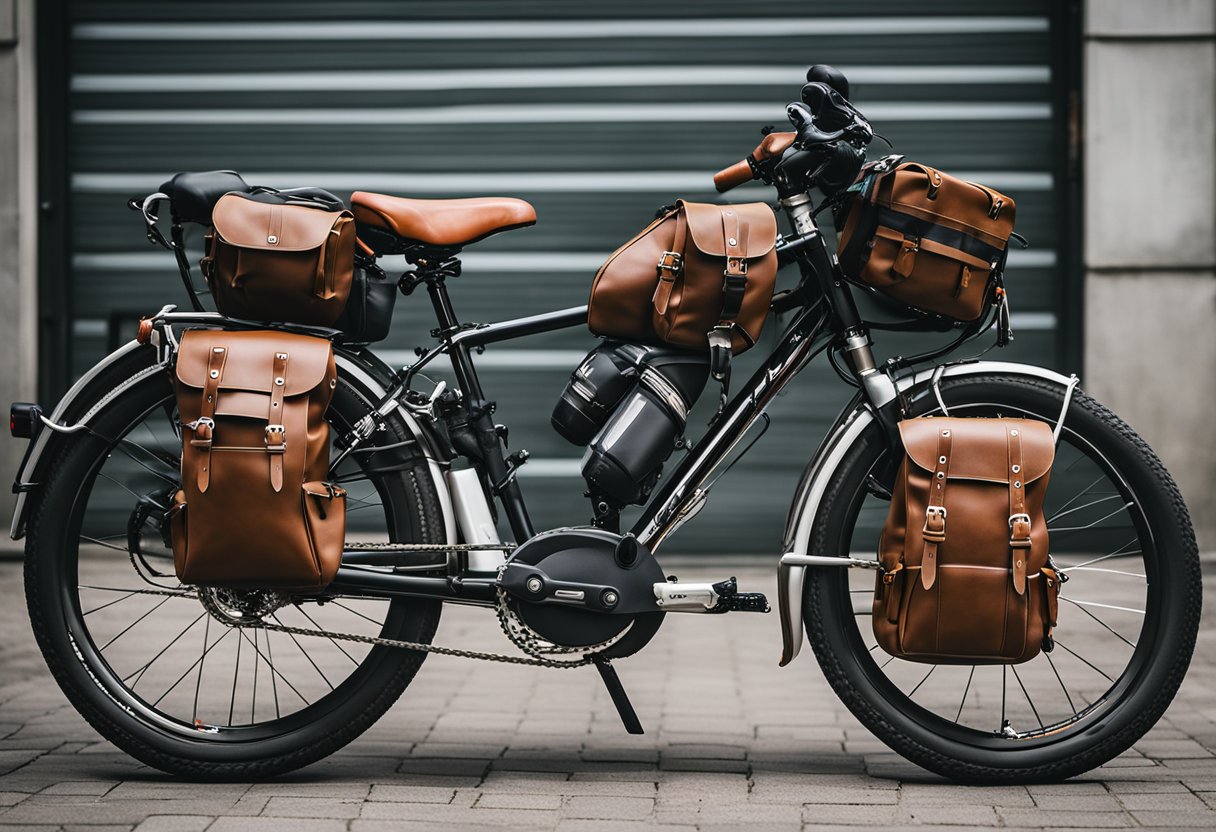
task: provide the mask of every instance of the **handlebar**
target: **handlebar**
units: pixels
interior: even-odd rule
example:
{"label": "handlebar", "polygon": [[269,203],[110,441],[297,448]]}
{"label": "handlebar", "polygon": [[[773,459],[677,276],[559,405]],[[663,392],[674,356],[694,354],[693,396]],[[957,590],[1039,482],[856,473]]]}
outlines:
{"label": "handlebar", "polygon": [[797,139],[797,134],[793,132],[769,133],[748,157],[714,174],[714,184],[717,192],[724,192],[757,178],[757,166],[781,155]]}

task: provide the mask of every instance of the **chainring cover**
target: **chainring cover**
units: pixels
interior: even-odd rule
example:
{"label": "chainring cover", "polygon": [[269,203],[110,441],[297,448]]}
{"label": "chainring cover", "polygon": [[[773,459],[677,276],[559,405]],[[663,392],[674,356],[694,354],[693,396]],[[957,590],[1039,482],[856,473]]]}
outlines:
{"label": "chainring cover", "polygon": [[653,584],[665,581],[660,565],[645,547],[636,544],[636,558],[628,565],[619,564],[616,551],[624,536],[596,528],[581,527],[558,529],[538,534],[517,548],[508,560],[503,575],[510,575],[513,564],[535,567],[553,581],[610,587],[620,596],[612,612],[589,609],[581,604],[551,600],[533,602],[522,597],[520,592],[509,590],[514,610],[526,625],[549,642],[566,647],[585,647],[612,639],[637,620],[655,618],[645,629],[652,634],[664,614],[655,602]]}

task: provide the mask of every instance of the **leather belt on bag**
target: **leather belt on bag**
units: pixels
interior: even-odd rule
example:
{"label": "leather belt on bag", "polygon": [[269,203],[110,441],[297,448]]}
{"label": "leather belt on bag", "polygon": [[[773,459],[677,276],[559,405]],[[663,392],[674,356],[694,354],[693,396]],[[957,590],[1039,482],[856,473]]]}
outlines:
{"label": "leather belt on bag", "polygon": [[270,482],[275,492],[281,491],[283,486],[283,460],[286,450],[286,435],[283,411],[288,362],[289,355],[283,351],[274,354],[273,369],[274,376],[271,388],[270,410],[264,438],[266,450],[269,456]]}
{"label": "leather belt on bag", "polygon": [[1007,436],[1009,467],[1009,521],[1013,584],[1016,592],[1021,596],[1026,591],[1027,565],[1032,543],[1030,535],[1031,529],[1030,517],[1026,511],[1020,434],[1016,428],[1007,428]]}
{"label": "leather belt on bag", "polygon": [[190,441],[190,445],[200,450],[203,457],[197,467],[197,484],[200,492],[206,492],[209,485],[214,428],[214,417],[217,405],[218,392],[227,356],[227,347],[212,347],[208,361],[208,367],[203,389],[199,418],[186,426],[192,429],[193,435]]}
{"label": "leather belt on bag", "polygon": [[688,229],[684,211],[677,211],[676,223],[671,250],[663,252],[657,264],[659,281],[652,299],[655,308],[660,316],[666,312],[677,278],[683,273]]}
{"label": "leather belt on bag", "polygon": [[933,472],[923,534],[924,545],[921,564],[921,580],[923,588],[927,590],[933,587],[936,577],[938,548],[945,541],[947,512],[944,502],[952,443],[951,433],[950,429],[940,429],[939,434],[938,452]]}
{"label": "leather belt on bag", "polygon": [[733,334],[738,329],[750,342],[750,336],[735,324],[746,293],[747,283],[747,255],[749,226],[741,221],[737,212],[729,208],[723,208],[721,214],[726,261],[723,273],[723,306],[717,323],[707,335],[710,349],[710,369],[714,379],[723,383],[723,399],[728,389],[730,362],[733,351]]}

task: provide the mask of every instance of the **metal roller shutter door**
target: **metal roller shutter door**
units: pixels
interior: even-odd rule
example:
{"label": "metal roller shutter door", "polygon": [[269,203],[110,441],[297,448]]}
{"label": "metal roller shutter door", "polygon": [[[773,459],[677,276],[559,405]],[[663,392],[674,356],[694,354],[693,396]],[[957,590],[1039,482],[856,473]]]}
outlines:
{"label": "metal roller shutter door", "polygon": [[[517,195],[533,202],[541,219],[536,227],[491,238],[466,252],[465,275],[450,285],[458,311],[467,322],[499,319],[584,303],[592,275],[604,256],[676,196],[711,201],[710,174],[754,147],[760,125],[783,123],[783,105],[795,97],[807,64],[822,61],[840,66],[853,82],[853,100],[900,152],[1005,190],[1018,201],[1018,228],[1035,246],[1009,257],[1016,341],[1001,357],[1058,366],[1065,360],[1062,327],[1079,325],[1079,310],[1066,307],[1066,213],[1058,159],[1065,125],[1052,103],[1059,90],[1053,48],[1060,17],[1049,2],[970,3],[922,1],[914,18],[895,0],[826,5],[770,1],[759,17],[720,0],[690,4],[677,21],[671,7],[629,0],[607,7],[557,2],[495,3],[459,0],[437,4],[385,2],[293,3],[287,20],[279,3],[150,4],[131,2],[69,2],[69,107],[71,372],[78,373],[161,302],[185,302],[168,254],[148,247],[123,198],[153,189],[169,172],[234,167],[254,182],[283,186],[316,184],[346,195],[357,188],[416,196]],[[815,365],[772,407],[773,429],[715,490],[710,508],[677,535],[669,550],[706,553],[774,552],[798,474],[849,392],[825,366]],[[501,345],[480,357],[484,384],[511,430],[511,444],[534,454],[520,475],[538,528],[587,520],[578,457],[548,426],[548,413],[568,374],[593,341],[582,329]],[[394,363],[408,362],[433,325],[425,297],[401,298],[393,334],[380,348]],[[740,359],[736,379],[745,378],[780,327],[770,324],[761,347]],[[909,340],[878,335],[881,355],[911,350]],[[692,421],[694,438],[708,417],[708,394]],[[771,192],[748,187],[731,199],[770,199]]]}

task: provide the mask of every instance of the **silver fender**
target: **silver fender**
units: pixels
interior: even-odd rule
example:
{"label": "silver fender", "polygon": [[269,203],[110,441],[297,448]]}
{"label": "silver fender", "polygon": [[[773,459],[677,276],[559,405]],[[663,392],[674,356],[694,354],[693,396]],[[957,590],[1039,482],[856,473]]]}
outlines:
{"label": "silver fender", "polygon": [[[55,424],[66,425],[65,417],[70,414],[73,424],[88,425],[105,405],[148,376],[164,370],[166,363],[158,362],[134,374],[118,386],[107,391],[81,414],[80,409],[88,402],[92,383],[104,370],[145,346],[132,340],[101,360],[77,380],[59,402],[49,417]],[[444,474],[446,466],[437,450],[438,446],[430,433],[405,407],[398,407],[398,414],[412,434],[419,439],[439,499],[444,521],[446,542],[457,543],[457,532],[451,497]],[[28,492],[37,487],[41,463],[51,445],[62,438],[63,434],[44,427],[32,445],[21,467],[17,481],[26,489],[18,492],[9,536],[15,540],[24,537],[28,510]],[[336,356],[336,362],[342,373],[357,380],[371,396],[382,398],[387,394],[384,387],[371,373],[340,352]]]}
{"label": "silver fender", "polygon": [[[788,665],[799,653],[804,639],[802,615],[806,566],[791,562],[808,554],[812,527],[825,491],[836,475],[842,460],[862,434],[876,419],[869,403],[857,396],[835,423],[804,472],[788,516],[783,541],[783,556],[778,569],[778,602],[783,644],[780,666]],[[1045,368],[1009,362],[980,362],[945,366],[943,377],[989,374],[1020,376],[1046,380],[1067,388],[1071,378]],[[897,380],[896,387],[901,393],[930,380],[936,367]]]}

